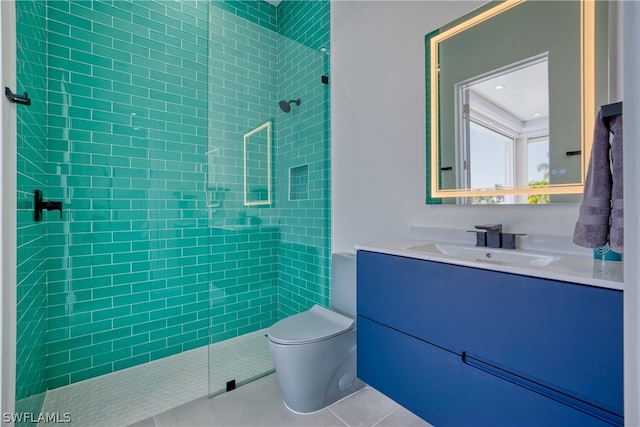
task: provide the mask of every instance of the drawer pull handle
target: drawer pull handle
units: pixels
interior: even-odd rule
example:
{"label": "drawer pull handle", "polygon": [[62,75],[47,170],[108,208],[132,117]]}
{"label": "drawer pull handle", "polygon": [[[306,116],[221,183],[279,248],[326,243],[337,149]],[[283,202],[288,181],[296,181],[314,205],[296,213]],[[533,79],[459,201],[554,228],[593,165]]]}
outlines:
{"label": "drawer pull handle", "polygon": [[463,351],[461,355],[462,362],[467,365],[478,369],[525,388],[597,418],[614,425],[622,426],[624,423],[623,417],[618,414],[577,398],[538,382],[483,361],[475,357],[469,356],[468,352]]}

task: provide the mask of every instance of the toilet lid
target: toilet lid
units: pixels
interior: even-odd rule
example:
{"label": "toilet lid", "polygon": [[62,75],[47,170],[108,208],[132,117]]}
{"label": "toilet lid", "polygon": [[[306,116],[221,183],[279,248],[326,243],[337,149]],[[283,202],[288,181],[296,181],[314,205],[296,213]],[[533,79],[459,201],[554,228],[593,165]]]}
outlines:
{"label": "toilet lid", "polygon": [[354,324],[354,320],[315,304],[311,309],[305,312],[288,317],[275,323],[268,331],[268,336],[271,341],[281,344],[301,344],[314,342],[330,338],[345,332],[353,328]]}

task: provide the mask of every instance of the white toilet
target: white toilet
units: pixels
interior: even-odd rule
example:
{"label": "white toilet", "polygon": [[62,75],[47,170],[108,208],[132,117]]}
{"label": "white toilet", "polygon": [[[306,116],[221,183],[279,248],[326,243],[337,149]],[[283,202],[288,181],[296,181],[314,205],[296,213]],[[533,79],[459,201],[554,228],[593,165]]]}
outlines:
{"label": "white toilet", "polygon": [[279,383],[285,404],[291,411],[298,413],[310,413],[318,411],[363,387],[364,383],[356,377],[356,259],[355,255],[344,253],[332,254],[330,310],[316,304],[308,311],[291,316],[275,323],[268,331],[269,346],[272,354]]}

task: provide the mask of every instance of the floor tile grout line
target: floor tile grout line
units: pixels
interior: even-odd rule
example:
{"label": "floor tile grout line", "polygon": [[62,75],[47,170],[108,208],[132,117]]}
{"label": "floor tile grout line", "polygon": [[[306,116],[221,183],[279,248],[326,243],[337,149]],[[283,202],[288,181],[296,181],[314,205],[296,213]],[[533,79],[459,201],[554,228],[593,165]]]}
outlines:
{"label": "floor tile grout line", "polygon": [[[344,427],[351,427],[350,425],[337,414],[331,409],[331,407],[326,408],[336,417],[346,426]],[[347,397],[349,397],[348,395]]]}
{"label": "floor tile grout line", "polygon": [[374,427],[378,426],[382,421],[383,421],[389,417],[401,407],[399,406],[397,406],[375,423],[371,426]]}
{"label": "floor tile grout line", "polygon": [[334,406],[338,406],[339,403],[343,401],[348,400],[349,398],[354,396],[362,391],[366,389],[370,389],[371,387],[367,385],[365,385],[359,389],[347,395],[332,403],[328,406],[325,408],[330,408]]}

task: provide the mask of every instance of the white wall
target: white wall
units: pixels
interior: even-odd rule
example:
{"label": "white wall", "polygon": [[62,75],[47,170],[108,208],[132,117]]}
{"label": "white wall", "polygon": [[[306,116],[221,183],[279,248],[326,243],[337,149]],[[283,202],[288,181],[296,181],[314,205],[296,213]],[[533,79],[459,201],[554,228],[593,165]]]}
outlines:
{"label": "white wall", "polygon": [[[2,137],[2,143],[0,147],[0,312],[0,414],[14,411],[15,390],[16,326],[16,217],[17,213],[16,198],[16,108],[3,95],[0,101],[0,133]],[[0,44],[2,53],[0,61],[0,75],[1,87],[9,86],[15,93],[16,71],[15,5],[14,1],[2,0],[0,4]],[[0,424],[6,425],[2,416]]]}
{"label": "white wall", "polygon": [[637,77],[640,73],[640,38],[638,34],[640,26],[640,3],[635,1],[626,1],[622,3],[623,29],[622,33],[623,47],[623,111],[625,118],[623,123],[624,147],[624,166],[625,250],[625,259],[631,262],[625,262],[624,318],[625,330],[624,334],[625,368],[625,426],[640,426],[640,353],[640,266],[637,261],[640,257],[640,195],[637,184],[640,180],[640,124],[637,119],[640,115],[640,84]]}
{"label": "white wall", "polygon": [[506,231],[571,235],[578,212],[578,205],[530,206],[425,206],[425,91],[424,38],[426,34],[485,3],[481,1],[339,1],[332,2],[331,18],[332,176],[332,243],[334,251],[353,251],[354,244],[407,236],[411,225],[423,225],[456,228],[472,228],[474,224],[497,222],[504,224]]}

